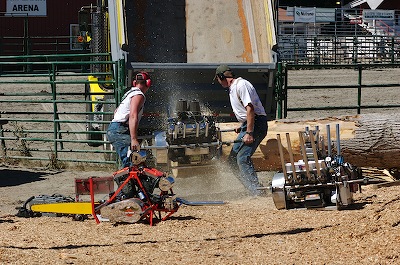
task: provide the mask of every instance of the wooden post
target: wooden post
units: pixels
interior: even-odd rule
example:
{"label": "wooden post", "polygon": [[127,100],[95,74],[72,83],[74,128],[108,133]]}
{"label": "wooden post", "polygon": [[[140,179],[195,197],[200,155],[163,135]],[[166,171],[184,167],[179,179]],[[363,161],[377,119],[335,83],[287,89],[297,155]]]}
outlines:
{"label": "wooden post", "polygon": [[292,149],[291,144],[290,137],[289,133],[286,133],[287,143],[289,155],[292,167],[293,177],[293,178],[297,180],[296,168],[295,167],[294,162],[294,158]]}
{"label": "wooden post", "polygon": [[313,151],[314,158],[317,171],[317,176],[320,177],[320,165],[318,160],[317,149],[316,151],[316,146],[314,138],[314,131],[310,131],[310,139]]}
{"label": "wooden post", "polygon": [[281,141],[280,134],[277,134],[278,149],[279,149],[280,158],[282,166],[282,168],[285,180],[287,183],[288,179],[287,172],[285,163],[283,150]]}
{"label": "wooden post", "polygon": [[301,150],[301,152],[306,169],[306,173],[308,180],[311,180],[311,176],[309,168],[308,159],[307,155],[306,150],[304,139],[304,132],[300,131],[299,132],[299,138]]}

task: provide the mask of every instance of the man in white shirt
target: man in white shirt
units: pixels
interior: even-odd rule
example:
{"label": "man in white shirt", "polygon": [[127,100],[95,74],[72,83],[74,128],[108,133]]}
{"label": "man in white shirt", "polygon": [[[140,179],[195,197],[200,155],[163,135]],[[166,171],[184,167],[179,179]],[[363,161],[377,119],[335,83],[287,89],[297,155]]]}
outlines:
{"label": "man in white shirt", "polygon": [[232,108],[237,120],[241,123],[241,127],[236,130],[238,134],[237,138],[232,147],[228,160],[232,168],[238,173],[239,179],[250,192],[253,196],[261,195],[263,192],[256,173],[254,167],[251,157],[261,142],[266,136],[268,128],[266,112],[258,95],[253,85],[248,81],[240,77],[236,78],[233,71],[226,65],[220,65],[216,70],[214,80],[218,80],[222,87],[229,90],[229,95]]}
{"label": "man in white shirt", "polygon": [[144,104],[146,99],[145,94],[151,86],[151,80],[149,74],[146,72],[138,72],[136,75],[131,89],[125,93],[120,104],[114,113],[114,117],[109,126],[107,132],[107,139],[113,146],[120,158],[123,166],[124,167],[130,166],[130,159],[127,155],[129,150],[134,151],[139,151],[138,130],[138,126],[143,113]]}

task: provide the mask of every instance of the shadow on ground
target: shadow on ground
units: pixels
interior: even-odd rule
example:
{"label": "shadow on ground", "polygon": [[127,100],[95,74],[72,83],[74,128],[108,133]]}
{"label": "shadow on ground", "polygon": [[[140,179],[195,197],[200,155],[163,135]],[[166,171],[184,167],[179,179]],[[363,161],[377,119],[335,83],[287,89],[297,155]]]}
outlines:
{"label": "shadow on ground", "polygon": [[17,186],[23,184],[39,181],[41,181],[45,179],[44,175],[45,176],[49,174],[49,172],[33,172],[24,170],[16,169],[15,170],[11,169],[0,169],[0,187]]}

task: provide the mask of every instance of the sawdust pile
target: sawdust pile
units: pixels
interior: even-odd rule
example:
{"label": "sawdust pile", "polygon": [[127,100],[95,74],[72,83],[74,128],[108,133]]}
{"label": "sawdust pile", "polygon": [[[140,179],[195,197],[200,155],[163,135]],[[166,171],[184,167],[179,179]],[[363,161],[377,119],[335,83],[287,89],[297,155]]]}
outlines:
{"label": "sawdust pile", "polygon": [[[13,216],[16,212],[13,208],[32,195],[38,195],[47,192],[73,193],[73,178],[84,174],[93,176],[94,172],[49,172],[36,170],[0,168],[2,180],[14,171],[15,185],[4,186],[4,180],[0,184],[1,197],[0,202],[0,264],[100,264],[399,264],[400,234],[400,186],[385,187],[374,190],[372,186],[363,186],[362,193],[355,193],[355,202],[352,208],[340,211],[332,210],[276,210],[270,195],[263,197],[240,197],[229,200],[226,205],[214,206],[182,206],[171,218],[152,227],[145,223],[140,223],[114,226],[106,222],[97,225],[92,218],[82,222],[74,221],[69,217],[45,217],[26,219]],[[31,182],[19,175],[30,176]]]}

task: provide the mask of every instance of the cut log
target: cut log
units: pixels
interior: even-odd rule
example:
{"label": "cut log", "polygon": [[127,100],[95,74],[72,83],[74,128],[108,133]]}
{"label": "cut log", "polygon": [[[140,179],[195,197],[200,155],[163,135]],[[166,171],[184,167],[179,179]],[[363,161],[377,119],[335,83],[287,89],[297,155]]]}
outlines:
{"label": "cut log", "polygon": [[359,115],[356,121],[356,126],[354,138],[341,141],[341,145],[342,154],[348,162],[359,166],[383,168],[389,169],[396,168],[400,168],[400,114],[366,114],[364,115]]}

